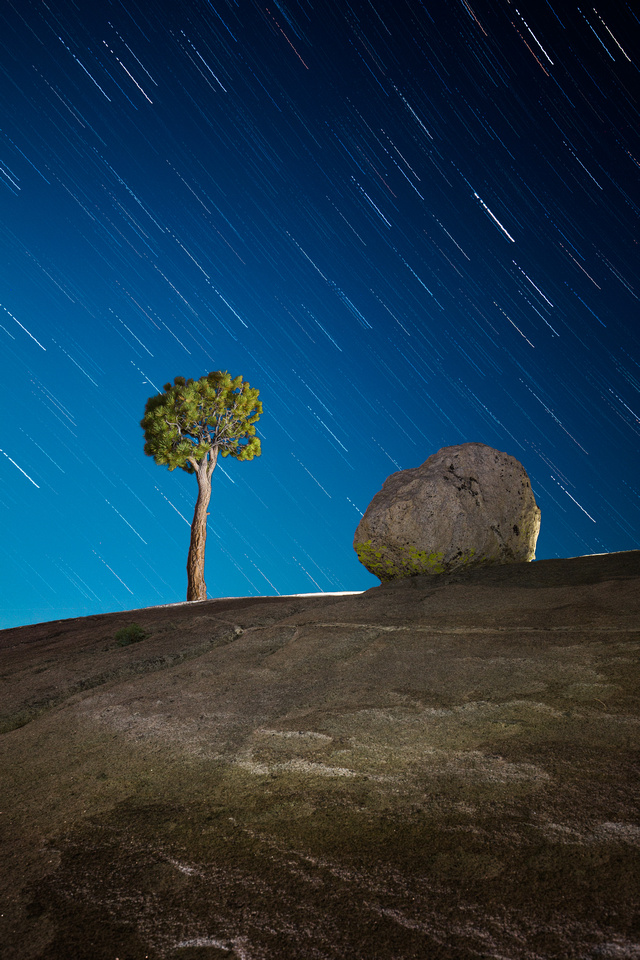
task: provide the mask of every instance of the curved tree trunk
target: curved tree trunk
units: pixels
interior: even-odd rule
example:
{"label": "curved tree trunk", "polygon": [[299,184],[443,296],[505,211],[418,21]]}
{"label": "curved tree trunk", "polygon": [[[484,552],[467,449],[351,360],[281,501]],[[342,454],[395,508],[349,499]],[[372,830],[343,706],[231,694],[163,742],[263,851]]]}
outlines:
{"label": "curved tree trunk", "polygon": [[205,551],[207,528],[208,507],[211,494],[211,476],[217,460],[217,450],[213,450],[210,455],[197,464],[196,475],[198,483],[198,496],[191,528],[191,534],[187,565],[188,584],[187,593],[187,601],[203,600],[207,599],[206,585],[204,577]]}

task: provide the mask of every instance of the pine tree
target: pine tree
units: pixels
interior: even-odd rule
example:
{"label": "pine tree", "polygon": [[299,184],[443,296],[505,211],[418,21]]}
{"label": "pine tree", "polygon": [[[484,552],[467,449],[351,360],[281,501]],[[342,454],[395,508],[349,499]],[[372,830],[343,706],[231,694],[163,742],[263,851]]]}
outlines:
{"label": "pine tree", "polygon": [[145,437],[144,453],[171,471],[178,467],[197,476],[198,494],[192,525],[187,565],[188,583],[187,600],[203,600],[207,597],[204,576],[204,565],[208,510],[211,494],[211,479],[219,453],[223,457],[231,456],[239,460],[249,460],[261,453],[260,439],[256,435],[255,424],[262,412],[262,404],[258,399],[259,392],[239,377],[233,378],[225,371],[214,371],[198,380],[176,377],[173,384],[165,384],[164,392],[148,398],[141,423]]}

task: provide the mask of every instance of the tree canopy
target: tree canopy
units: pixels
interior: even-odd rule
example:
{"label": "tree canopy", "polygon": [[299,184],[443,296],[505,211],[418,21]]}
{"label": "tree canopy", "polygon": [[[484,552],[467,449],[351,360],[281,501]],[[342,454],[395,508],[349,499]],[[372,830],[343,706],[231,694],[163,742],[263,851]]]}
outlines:
{"label": "tree canopy", "polygon": [[262,412],[262,403],[258,400],[259,392],[240,377],[233,378],[225,371],[213,371],[198,380],[176,377],[173,384],[165,384],[164,392],[149,398],[141,425],[145,433],[144,453],[153,457],[157,464],[167,466],[170,471],[178,467],[192,474],[208,454],[216,450],[224,457],[230,455],[239,460],[249,460],[261,453],[260,439],[256,435],[255,424]]}

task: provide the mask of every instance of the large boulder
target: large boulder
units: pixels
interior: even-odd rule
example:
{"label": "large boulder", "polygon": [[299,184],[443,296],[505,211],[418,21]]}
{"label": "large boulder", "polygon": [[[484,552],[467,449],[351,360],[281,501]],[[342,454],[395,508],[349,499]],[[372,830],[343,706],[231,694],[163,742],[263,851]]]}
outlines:
{"label": "large boulder", "polygon": [[441,449],[426,460],[421,466],[391,474],[370,503],[355,533],[354,547],[362,564],[383,582],[423,573],[438,574],[469,566],[533,561],[540,524],[540,511],[536,504],[528,475],[520,462],[513,457],[481,443],[466,443]]}

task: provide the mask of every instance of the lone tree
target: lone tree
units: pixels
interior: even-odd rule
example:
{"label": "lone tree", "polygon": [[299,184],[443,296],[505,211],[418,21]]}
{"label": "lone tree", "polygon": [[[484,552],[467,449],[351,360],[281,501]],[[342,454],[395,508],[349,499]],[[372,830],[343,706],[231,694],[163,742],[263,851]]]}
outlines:
{"label": "lone tree", "polygon": [[145,437],[144,453],[171,471],[178,467],[197,476],[198,494],[192,525],[187,565],[188,582],[187,601],[202,600],[207,598],[204,569],[207,518],[211,492],[211,479],[219,453],[224,457],[230,455],[239,460],[249,460],[261,453],[260,439],[256,435],[255,424],[262,412],[262,404],[258,399],[259,392],[239,377],[233,378],[225,371],[213,371],[198,380],[176,377],[173,386],[170,382],[164,386],[164,392],[148,398],[141,423]]}

